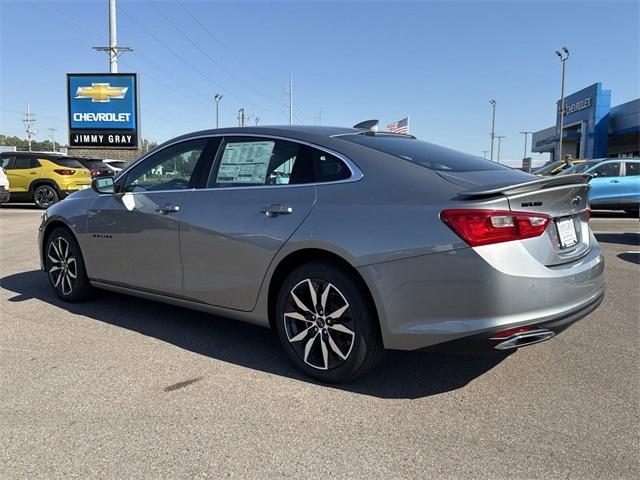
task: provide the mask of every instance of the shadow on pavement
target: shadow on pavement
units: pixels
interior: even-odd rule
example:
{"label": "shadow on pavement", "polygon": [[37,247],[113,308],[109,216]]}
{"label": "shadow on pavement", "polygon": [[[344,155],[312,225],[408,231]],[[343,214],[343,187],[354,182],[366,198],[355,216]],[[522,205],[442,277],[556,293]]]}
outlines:
{"label": "shadow on pavement", "polygon": [[630,262],[632,263],[639,264],[640,266],[640,252],[625,252],[617,255],[617,257],[624,261]]}
{"label": "shadow on pavement", "polygon": [[[94,300],[80,304],[63,303],[51,289],[44,273],[40,271],[28,271],[0,278],[0,287],[17,294],[8,301],[15,302],[36,299],[73,313],[150,336],[196,353],[241,366],[314,384],[319,383],[301,374],[287,359],[276,336],[271,330],[216,316],[106,291],[98,291]],[[458,389],[490,370],[506,358],[509,354],[499,353],[473,356],[420,352],[389,351],[381,366],[372,372],[349,383],[329,387],[382,398],[403,398],[414,399]]]}
{"label": "shadow on pavement", "polygon": [[622,210],[617,211],[611,210],[592,210],[591,215],[594,218],[633,218],[635,217]]}
{"label": "shadow on pavement", "polygon": [[640,234],[627,232],[628,233],[596,233],[594,234],[599,243],[604,243],[625,245],[636,246],[640,246]]}
{"label": "shadow on pavement", "polygon": [[44,211],[35,206],[35,204],[31,203],[2,203],[4,204],[0,204],[0,208],[2,209],[29,210]]}

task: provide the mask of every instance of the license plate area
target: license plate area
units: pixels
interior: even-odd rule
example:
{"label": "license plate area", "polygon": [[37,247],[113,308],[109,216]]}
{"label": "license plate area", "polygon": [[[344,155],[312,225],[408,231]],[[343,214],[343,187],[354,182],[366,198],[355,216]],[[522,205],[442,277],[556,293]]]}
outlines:
{"label": "license plate area", "polygon": [[578,239],[576,230],[574,220],[573,218],[564,218],[556,220],[556,229],[557,229],[560,248],[565,249],[573,246],[578,243]]}

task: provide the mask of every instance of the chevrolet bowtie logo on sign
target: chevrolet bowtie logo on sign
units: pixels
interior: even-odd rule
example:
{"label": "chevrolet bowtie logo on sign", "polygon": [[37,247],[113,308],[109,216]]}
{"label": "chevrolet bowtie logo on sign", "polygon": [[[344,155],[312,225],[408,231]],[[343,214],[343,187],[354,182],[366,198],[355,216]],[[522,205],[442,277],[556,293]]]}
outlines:
{"label": "chevrolet bowtie logo on sign", "polygon": [[90,98],[92,102],[110,102],[111,99],[122,99],[125,97],[128,87],[111,87],[109,83],[92,83],[90,87],[78,87],[75,96],[76,99],[83,98]]}
{"label": "chevrolet bowtie logo on sign", "polygon": [[67,74],[67,90],[69,114],[69,145],[78,147],[113,148],[138,148],[138,138],[137,79],[136,74]]}

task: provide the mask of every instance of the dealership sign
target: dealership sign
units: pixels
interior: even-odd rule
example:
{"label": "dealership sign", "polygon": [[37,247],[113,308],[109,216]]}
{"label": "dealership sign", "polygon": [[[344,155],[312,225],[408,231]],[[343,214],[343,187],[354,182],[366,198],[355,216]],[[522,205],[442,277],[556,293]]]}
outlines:
{"label": "dealership sign", "polygon": [[67,74],[68,115],[69,121],[69,145],[73,147],[118,148],[138,148],[137,74]]}

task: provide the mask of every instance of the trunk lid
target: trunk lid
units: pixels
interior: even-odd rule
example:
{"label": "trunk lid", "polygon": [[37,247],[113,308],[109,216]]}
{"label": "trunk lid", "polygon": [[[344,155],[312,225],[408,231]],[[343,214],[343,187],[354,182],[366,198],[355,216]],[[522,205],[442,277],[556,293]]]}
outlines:
{"label": "trunk lid", "polygon": [[[591,247],[591,237],[588,222],[588,214],[589,175],[580,174],[541,178],[526,174],[506,175],[496,179],[495,172],[458,172],[454,174],[443,172],[442,177],[458,185],[468,187],[459,193],[459,200],[472,202],[497,197],[506,197],[511,210],[532,213],[542,213],[550,216],[552,220],[542,236],[520,241],[529,253],[541,263],[547,266],[559,265],[573,261],[587,254]],[[519,183],[512,182],[520,179]]]}

